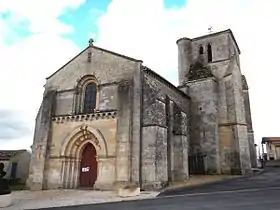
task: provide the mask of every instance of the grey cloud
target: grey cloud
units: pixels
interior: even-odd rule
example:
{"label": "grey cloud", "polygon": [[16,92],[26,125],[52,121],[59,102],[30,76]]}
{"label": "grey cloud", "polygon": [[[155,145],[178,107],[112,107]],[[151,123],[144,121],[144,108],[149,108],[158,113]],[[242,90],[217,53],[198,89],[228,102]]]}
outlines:
{"label": "grey cloud", "polygon": [[3,140],[10,140],[25,137],[31,134],[31,130],[28,126],[28,125],[22,118],[22,117],[21,113],[14,111],[10,110],[6,110],[0,109],[0,141]]}

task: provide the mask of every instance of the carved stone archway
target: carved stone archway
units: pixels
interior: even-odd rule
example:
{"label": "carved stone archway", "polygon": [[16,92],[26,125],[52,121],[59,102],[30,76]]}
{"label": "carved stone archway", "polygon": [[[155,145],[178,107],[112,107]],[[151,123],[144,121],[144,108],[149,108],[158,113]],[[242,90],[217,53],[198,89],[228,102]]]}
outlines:
{"label": "carved stone archway", "polygon": [[62,163],[62,174],[63,188],[75,188],[79,187],[79,181],[78,183],[79,178],[80,164],[83,150],[86,145],[90,143],[95,147],[97,155],[97,162],[99,157],[108,157],[107,145],[105,140],[101,132],[97,130],[87,126],[81,126],[76,129],[62,142],[61,157],[63,158]]}

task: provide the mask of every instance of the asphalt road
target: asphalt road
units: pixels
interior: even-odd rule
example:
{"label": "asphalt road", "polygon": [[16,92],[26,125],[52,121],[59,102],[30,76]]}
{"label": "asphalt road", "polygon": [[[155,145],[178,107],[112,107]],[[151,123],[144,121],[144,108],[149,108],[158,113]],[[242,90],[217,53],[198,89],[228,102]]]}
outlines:
{"label": "asphalt road", "polygon": [[212,184],[190,189],[191,188],[186,188],[175,191],[169,191],[168,193],[162,194],[157,198],[148,200],[133,201],[88,205],[75,206],[52,208],[54,210],[88,210],[92,209],[97,210],[110,210],[114,209],[129,210],[183,210],[181,209],[190,210],[207,210],[211,209],[220,210],[229,210],[233,209],[244,210],[280,210],[280,168],[272,168],[260,175],[254,177],[248,178],[237,179],[220,183]]}
{"label": "asphalt road", "polygon": [[[240,190],[259,189],[275,187],[279,187],[280,189],[280,167],[272,167],[270,168],[266,168],[264,173],[255,176],[244,178],[245,177],[239,178],[237,178],[220,182],[216,183],[212,183],[204,185],[178,189],[174,190],[169,190],[162,193],[158,196],[182,195],[186,194],[199,193],[205,193],[221,191],[233,191]],[[280,200],[280,196],[279,194],[279,198]],[[280,206],[279,209],[280,210]]]}

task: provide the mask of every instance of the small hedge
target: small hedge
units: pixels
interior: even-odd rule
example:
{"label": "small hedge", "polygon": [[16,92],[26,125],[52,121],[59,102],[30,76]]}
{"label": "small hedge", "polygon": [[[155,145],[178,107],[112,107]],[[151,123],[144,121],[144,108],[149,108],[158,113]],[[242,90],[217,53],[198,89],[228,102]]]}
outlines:
{"label": "small hedge", "polygon": [[11,193],[10,189],[9,188],[9,184],[8,180],[4,179],[0,179],[0,195],[6,195]]}

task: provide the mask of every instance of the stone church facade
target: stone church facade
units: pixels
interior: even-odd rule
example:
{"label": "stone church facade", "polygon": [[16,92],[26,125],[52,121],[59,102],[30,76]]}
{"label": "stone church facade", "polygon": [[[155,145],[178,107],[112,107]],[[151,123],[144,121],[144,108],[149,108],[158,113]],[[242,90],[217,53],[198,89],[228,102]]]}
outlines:
{"label": "stone church facade", "polygon": [[[111,189],[130,183],[138,184],[142,189],[159,188],[170,182],[187,180],[190,173],[195,173],[200,166],[204,174],[242,174],[251,173],[251,168],[255,166],[254,136],[251,117],[248,87],[245,77],[241,72],[239,58],[240,51],[231,30],[227,30],[191,39],[183,38],[178,40],[178,61],[179,87],[175,86],[144,65],[142,61],[96,47],[91,40],[87,48],[53,74],[47,78],[43,98],[36,121],[29,176],[27,183],[32,190],[63,188],[78,188],[83,187],[99,189]],[[200,158],[200,162],[194,161]]]}

